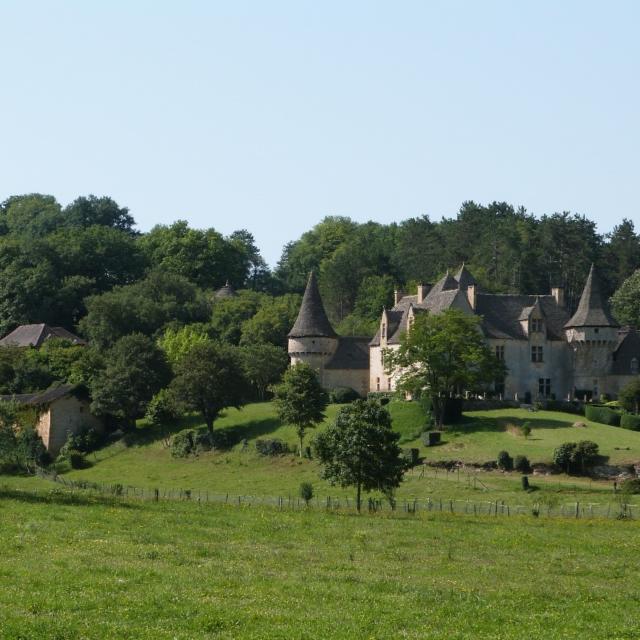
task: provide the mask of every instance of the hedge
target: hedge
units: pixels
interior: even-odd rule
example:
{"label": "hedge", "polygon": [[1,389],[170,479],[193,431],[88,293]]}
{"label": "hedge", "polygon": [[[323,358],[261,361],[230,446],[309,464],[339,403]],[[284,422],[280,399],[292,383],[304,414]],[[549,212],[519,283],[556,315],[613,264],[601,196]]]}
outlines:
{"label": "hedge", "polygon": [[620,426],[623,428],[635,431],[640,431],[640,415],[630,414],[623,414],[620,421]]}
{"label": "hedge", "polygon": [[585,405],[585,417],[589,420],[593,422],[616,426],[620,426],[621,414],[606,407],[589,405]]}

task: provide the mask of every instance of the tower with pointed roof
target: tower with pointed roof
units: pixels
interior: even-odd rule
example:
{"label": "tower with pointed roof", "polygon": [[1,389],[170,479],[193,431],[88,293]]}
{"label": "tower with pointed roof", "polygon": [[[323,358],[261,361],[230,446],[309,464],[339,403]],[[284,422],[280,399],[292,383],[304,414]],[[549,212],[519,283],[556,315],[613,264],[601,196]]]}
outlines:
{"label": "tower with pointed roof", "polygon": [[338,338],[326,314],[319,290],[315,273],[311,272],[309,276],[299,312],[293,327],[288,335],[288,350],[292,365],[303,362],[310,365],[319,372],[321,379],[324,373],[325,365],[336,352],[338,345]]}
{"label": "tower with pointed roof", "polygon": [[619,326],[611,314],[602,291],[601,283],[593,265],[592,265],[576,311],[565,325],[566,338],[573,352],[573,368],[574,390],[590,392],[595,400],[604,391],[607,377],[611,369],[613,355],[617,345]]}

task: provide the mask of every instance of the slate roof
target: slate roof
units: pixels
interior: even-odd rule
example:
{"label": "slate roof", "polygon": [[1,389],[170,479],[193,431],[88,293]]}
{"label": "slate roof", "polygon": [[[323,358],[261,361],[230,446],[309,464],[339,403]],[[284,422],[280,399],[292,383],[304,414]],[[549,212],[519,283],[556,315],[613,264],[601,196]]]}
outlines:
{"label": "slate roof", "polygon": [[459,270],[455,276],[455,280],[459,283],[460,288],[465,289],[473,285],[477,285],[476,280],[463,263]]}
{"label": "slate roof", "polygon": [[77,390],[77,385],[62,385],[50,388],[44,391],[26,394],[0,395],[0,400],[5,401],[14,401],[23,404],[36,406],[43,405],[49,405],[55,401],[72,394]]}
{"label": "slate roof", "polygon": [[[486,336],[490,338],[507,339],[527,339],[527,336],[521,325],[525,308],[530,314],[537,302],[544,317],[547,336],[549,340],[565,340],[564,331],[564,326],[570,316],[565,309],[557,305],[554,297],[550,295],[535,296],[531,295],[491,294],[478,293],[476,299],[476,313],[483,317],[482,327]],[[528,314],[524,317],[529,318]]]}
{"label": "slate roof", "polygon": [[234,288],[227,280],[225,285],[217,290],[214,294],[215,299],[231,298],[237,296],[236,290]]}
{"label": "slate roof", "polygon": [[369,352],[368,348],[369,342],[369,337],[340,337],[336,352],[325,366],[325,369],[369,369]]}
{"label": "slate roof", "polygon": [[607,303],[602,293],[600,282],[594,267],[592,264],[577,310],[574,315],[565,325],[566,328],[585,327],[617,327],[619,326],[610,313]]}
{"label": "slate roof", "polygon": [[629,327],[623,327],[618,334],[618,345],[613,355],[612,374],[617,375],[631,375],[631,360],[635,358],[640,362],[640,335],[636,329]]}
{"label": "slate roof", "polygon": [[431,296],[434,296],[445,291],[458,289],[459,287],[458,281],[447,271],[446,275],[437,282],[430,290],[425,299],[425,300]]}
{"label": "slate roof", "polygon": [[326,314],[319,291],[315,274],[311,271],[307,284],[299,312],[293,327],[287,336],[291,338],[312,337],[337,337],[329,321]]}
{"label": "slate roof", "polygon": [[0,346],[35,347],[40,347],[44,341],[51,338],[55,338],[67,340],[78,345],[86,345],[84,340],[62,327],[53,327],[46,324],[29,324],[27,325],[20,325],[6,336],[0,340]]}

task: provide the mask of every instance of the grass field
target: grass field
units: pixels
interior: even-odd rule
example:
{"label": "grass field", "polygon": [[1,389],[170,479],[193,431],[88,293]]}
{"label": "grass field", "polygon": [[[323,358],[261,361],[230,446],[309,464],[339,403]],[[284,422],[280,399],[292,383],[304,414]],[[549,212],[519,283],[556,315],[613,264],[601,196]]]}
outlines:
{"label": "grass field", "polygon": [[[97,639],[298,638],[441,638],[454,639],[587,638],[628,639],[640,637],[639,600],[637,587],[639,522],[633,521],[552,520],[525,516],[499,519],[442,515],[353,515],[320,511],[286,512],[264,507],[199,506],[194,503],[150,503],[102,500],[81,495],[72,500],[60,490],[30,496],[5,486],[0,492],[0,532],[4,550],[0,556],[0,636],[5,640],[43,638],[59,640]],[[26,481],[10,481],[24,489]]]}
{"label": "grass field", "polygon": [[[278,437],[295,446],[296,438],[293,428],[279,424],[270,403],[249,405],[240,411],[232,410],[216,425],[216,429],[230,429],[249,442],[245,449],[240,444],[229,451],[210,453],[187,459],[173,459],[159,434],[141,425],[133,444],[128,446],[120,441],[89,456],[90,468],[68,472],[68,478],[111,484],[118,483],[150,488],[205,490],[220,493],[283,496],[296,495],[301,481],[312,481],[317,495],[351,496],[352,491],[330,486],[319,477],[320,470],[315,462],[290,455],[267,459],[255,453],[255,439],[261,437]],[[508,410],[469,413],[456,429],[445,433],[442,446],[424,448],[418,437],[424,420],[418,404],[398,402],[390,404],[394,426],[401,434],[404,447],[418,446],[426,460],[453,459],[474,462],[493,460],[502,448],[514,455],[526,454],[532,462],[550,461],[553,450],[561,442],[588,439],[598,442],[602,452],[614,463],[640,461],[640,433],[588,422],[576,416],[561,413]],[[535,478],[534,483],[540,491],[530,495],[521,491],[520,474],[480,473],[481,485],[465,474],[428,473],[423,478],[419,469],[408,474],[398,493],[399,497],[435,497],[478,500],[504,500],[513,504],[529,504],[549,497],[557,500],[603,502],[611,499],[612,483],[557,475]],[[504,424],[529,422],[534,430],[528,439],[504,430]],[[327,412],[328,421],[336,414],[337,406],[330,406]],[[578,420],[586,423],[584,428],[571,426]],[[190,424],[197,425],[197,419],[191,418]]]}

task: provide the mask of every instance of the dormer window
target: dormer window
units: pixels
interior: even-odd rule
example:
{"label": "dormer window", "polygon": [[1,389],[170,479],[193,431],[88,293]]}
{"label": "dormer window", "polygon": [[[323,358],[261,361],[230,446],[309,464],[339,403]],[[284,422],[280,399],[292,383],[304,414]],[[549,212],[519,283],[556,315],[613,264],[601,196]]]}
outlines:
{"label": "dormer window", "polygon": [[630,364],[630,371],[632,375],[637,375],[639,371],[639,363],[638,358],[633,358],[631,359]]}
{"label": "dormer window", "polygon": [[539,318],[532,318],[531,321],[531,329],[530,329],[532,333],[540,333],[544,331],[544,326],[543,319]]}

